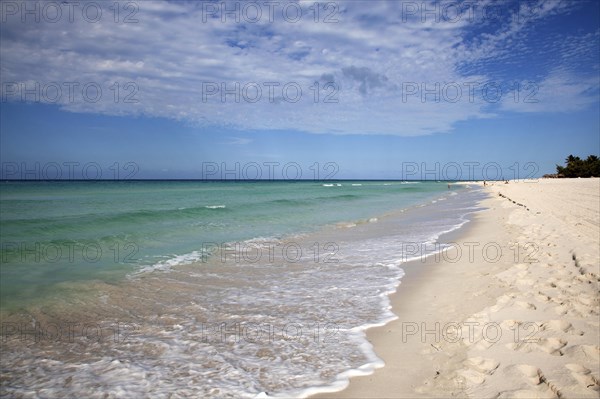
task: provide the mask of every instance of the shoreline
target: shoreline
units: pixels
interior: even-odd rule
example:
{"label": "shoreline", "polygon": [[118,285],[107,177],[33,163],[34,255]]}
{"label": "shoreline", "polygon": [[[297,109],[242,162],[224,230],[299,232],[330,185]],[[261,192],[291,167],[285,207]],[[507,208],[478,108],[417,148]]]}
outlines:
{"label": "shoreline", "polygon": [[[573,180],[500,183],[485,188],[490,196],[479,203],[488,209],[474,214],[470,223],[444,237],[454,241],[466,251],[456,258],[439,256],[402,264],[405,274],[397,291],[389,296],[393,313],[399,317],[384,326],[367,329],[367,338],[385,365],[369,375],[351,378],[348,386],[340,391],[315,395],[310,398],[509,397],[598,397],[599,386],[598,345],[598,231],[573,220],[567,215],[580,211],[562,210],[563,202],[576,209],[590,207],[586,212],[593,222],[598,219],[598,196],[600,179]],[[582,205],[571,201],[580,194],[572,191],[585,192],[589,201]],[[471,259],[467,255],[471,248],[483,248],[486,243],[490,252],[487,256],[475,250]],[[501,248],[502,256],[492,263],[491,248]],[[545,252],[533,253],[531,248],[543,248]],[[528,207],[521,206],[506,197],[514,198]],[[577,278],[577,289],[572,289],[573,279]],[[554,193],[553,201],[548,201],[548,193]],[[566,232],[565,221],[571,226]]]}
{"label": "shoreline", "polygon": [[[78,299],[75,306],[49,303],[29,315],[14,314],[7,321],[11,325],[10,352],[4,360],[13,372],[4,376],[16,386],[30,386],[34,389],[53,389],[56,393],[71,394],[94,382],[89,373],[117,372],[126,374],[130,367],[152,369],[155,376],[169,376],[181,367],[214,374],[212,383],[203,383],[197,373],[193,375],[195,387],[189,391],[166,379],[154,382],[164,390],[181,389],[185,392],[203,392],[209,396],[212,389],[228,388],[221,380],[217,368],[231,367],[231,362],[217,358],[212,369],[206,367],[203,359],[191,360],[187,354],[198,350],[229,354],[235,352],[235,359],[242,358],[230,369],[247,371],[249,382],[252,378],[264,380],[265,392],[274,392],[270,387],[277,387],[284,396],[287,390],[278,387],[278,382],[261,370],[245,369],[244,357],[266,363],[277,356],[288,359],[302,357],[306,365],[274,365],[273,373],[296,375],[307,378],[305,373],[314,370],[314,381],[321,376],[321,366],[334,375],[346,369],[351,370],[347,376],[367,371],[380,362],[367,346],[363,331],[373,325],[386,323],[395,316],[389,311],[388,294],[396,289],[401,260],[396,247],[403,242],[426,242],[460,223],[465,210],[473,209],[476,201],[469,196],[451,195],[445,189],[429,194],[426,200],[350,226],[331,225],[308,236],[292,237],[297,246],[310,249],[314,243],[336,243],[335,253],[320,252],[322,258],[306,258],[300,265],[281,258],[279,253],[272,259],[265,259],[263,264],[249,264],[251,273],[246,274],[232,257],[229,264],[213,257],[204,264],[179,265],[165,275],[159,270],[115,286],[99,282],[92,287],[96,295]],[[61,326],[67,308],[69,312],[68,322],[77,322],[76,337],[64,340],[66,330],[62,326],[56,343],[42,338],[38,343],[45,350],[44,358],[53,361],[52,373],[61,374],[55,381],[43,381],[21,371],[30,357],[19,349],[26,344],[19,332],[21,324],[33,319],[40,332],[55,324]],[[228,336],[211,327],[224,324],[233,331],[237,324],[262,321],[274,331],[255,342],[243,340],[232,347]],[[78,354],[76,358],[62,356],[75,347],[86,350],[88,336],[81,327],[94,321],[99,326],[101,346]],[[342,327],[339,336],[336,329],[331,337],[342,341],[316,341],[308,333],[314,324],[321,325],[325,321]],[[274,284],[281,300],[273,306],[265,299],[263,303],[269,306],[269,319],[253,314],[260,308],[252,303],[264,293],[271,292]],[[126,335],[127,347],[108,339],[115,320],[132,326],[133,333]],[[284,327],[289,324],[307,328],[300,347],[289,344]],[[119,388],[138,393],[145,392],[137,379],[124,378]],[[175,354],[165,360],[161,354],[167,347],[163,342],[173,342],[169,350],[180,356],[174,365]],[[235,392],[237,396],[255,396],[254,392],[235,387],[225,392]],[[68,367],[74,362],[91,366],[79,372]],[[288,388],[287,393],[300,396],[311,392],[302,387],[295,392]],[[79,385],[73,387],[60,381],[63,377],[77,380]],[[343,359],[349,352],[348,368],[334,359]],[[341,265],[328,264],[328,256],[335,256]],[[343,332],[357,326],[365,326],[361,331]],[[432,224],[427,223],[435,215],[444,216]],[[246,335],[236,332],[234,343]],[[319,306],[311,309],[306,305],[317,301]],[[102,354],[102,362],[91,358]],[[111,359],[119,359],[119,365],[112,364]],[[321,330],[325,339],[329,330]],[[365,262],[371,262],[370,267],[364,268]],[[363,313],[354,314],[359,307]],[[288,383],[281,377],[282,386]],[[366,351],[358,351],[357,344]],[[319,300],[329,295],[328,301]],[[333,361],[320,361],[322,357]],[[345,381],[341,377],[339,388]],[[304,303],[296,299],[306,298]]]}
{"label": "shoreline", "polygon": [[[355,292],[362,292],[369,278],[371,286],[364,296],[354,294],[335,306],[317,310],[328,317],[341,309],[345,312],[332,321],[340,323],[359,315],[368,299],[381,300],[393,320],[363,329],[364,345],[373,356],[368,364],[360,363],[339,374],[333,385],[303,389],[298,396],[376,398],[454,397],[597,397],[598,375],[598,326],[588,317],[598,317],[598,238],[592,234],[598,231],[600,179],[556,183],[492,185],[471,201],[447,207],[457,197],[451,196],[440,205],[433,201],[398,218],[386,217],[350,228],[328,229],[306,238],[305,244],[330,240],[332,232],[345,247],[361,244],[335,288],[344,287],[355,260],[358,273],[375,256],[381,257],[358,281]],[[167,375],[178,366],[160,356],[163,347],[149,348],[142,337],[161,337],[179,342],[174,350],[191,350],[198,345],[198,326],[245,319],[219,318],[201,308],[208,298],[217,304],[232,296],[222,295],[224,287],[249,287],[271,279],[271,268],[254,268],[252,285],[237,284],[238,268],[211,263],[211,274],[197,273],[194,265],[179,267],[165,280],[159,272],[131,282],[126,290],[104,284],[97,287],[104,292],[103,298],[91,298],[80,306],[92,306],[96,313],[80,314],[81,320],[98,315],[98,320],[125,320],[140,328],[140,340],[133,337],[125,352],[117,345],[107,343],[98,353],[108,353],[105,359],[128,357],[139,352],[133,365],[143,359],[146,368],[161,370]],[[441,232],[436,241],[455,245],[424,257],[399,263],[392,261],[411,235],[427,218],[442,215],[462,212],[463,227]],[[281,291],[294,298],[311,297],[321,282],[327,282],[327,267],[318,267],[306,278],[312,283],[300,286],[282,281],[279,268],[276,274]],[[240,289],[223,314],[238,315],[244,303],[252,303],[253,296]],[[294,302],[271,317],[282,320],[301,320],[303,308]],[[308,346],[303,351],[316,359],[344,348],[333,346]],[[62,360],[60,343],[43,342],[49,359]],[[122,388],[138,393],[146,392],[136,379],[123,381]],[[279,338],[258,343],[266,350],[287,348]],[[396,267],[401,268],[403,275],[394,289],[384,281],[395,273]],[[64,308],[49,308],[40,315],[42,323],[52,322],[52,312],[64,312]],[[114,363],[92,362],[97,373],[115,369]],[[228,342],[210,334],[210,345],[222,351]],[[206,367],[181,353],[186,361],[177,363],[187,367]],[[195,391],[213,392],[198,379]],[[531,263],[531,243],[537,244],[536,263]],[[289,273],[303,272],[301,265],[287,265]],[[71,388],[59,384],[50,388],[72,394]],[[84,373],[77,377],[83,385],[92,382]],[[249,344],[248,355],[263,359]],[[130,302],[131,297],[148,299],[150,306],[144,301]],[[346,358],[336,354],[339,369]],[[127,362],[119,366],[120,373],[129,370]],[[416,236],[413,243],[432,243]],[[15,351],[16,361],[28,361]],[[165,392],[174,389],[172,384],[164,384]],[[76,345],[87,345],[82,335]],[[499,249],[501,256],[494,258],[494,249]],[[341,390],[350,375],[349,387]],[[372,252],[361,256],[361,248]],[[317,322],[324,318],[315,312]],[[530,340],[532,328],[535,341]],[[491,252],[481,252],[486,246]]]}
{"label": "shoreline", "polygon": [[[442,252],[423,259],[413,259],[401,265],[405,273],[396,291],[388,296],[392,307],[392,312],[398,317],[385,325],[366,330],[366,336],[377,355],[385,365],[369,375],[352,377],[348,385],[341,391],[317,394],[309,398],[398,398],[429,397],[413,390],[415,381],[424,381],[428,378],[437,376],[437,369],[435,361],[428,365],[423,363],[423,354],[433,354],[432,344],[439,348],[439,341],[436,336],[429,342],[421,342],[420,333],[422,322],[428,328],[438,322],[441,313],[433,311],[423,314],[423,303],[436,303],[437,293],[447,287],[446,273],[442,273],[440,261],[443,257]],[[477,204],[487,209],[472,214],[468,222],[459,229],[440,236],[440,241],[461,243],[470,238],[486,221],[482,213],[488,210],[490,197]],[[406,364],[418,364],[421,368],[405,367]],[[448,320],[448,322],[459,322],[460,320]],[[416,335],[411,334],[416,327]],[[445,397],[441,391],[439,397]]]}

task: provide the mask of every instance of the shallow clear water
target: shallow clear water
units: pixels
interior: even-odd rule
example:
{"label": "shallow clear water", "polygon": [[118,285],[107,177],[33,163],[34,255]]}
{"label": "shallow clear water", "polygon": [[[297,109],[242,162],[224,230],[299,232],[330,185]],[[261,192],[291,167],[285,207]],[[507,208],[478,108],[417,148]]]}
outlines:
{"label": "shallow clear water", "polygon": [[101,279],[107,281],[116,281],[133,271],[145,267],[190,260],[196,252],[209,247],[208,243],[218,243],[264,237],[277,238],[290,234],[312,231],[323,225],[345,220],[355,220],[414,203],[444,189],[444,185],[433,183],[404,184],[399,182],[362,182],[340,183],[302,182],[250,182],[114,181],[90,182],[0,182],[0,247],[2,302],[5,306],[52,292],[59,282]]}
{"label": "shallow clear water", "polygon": [[[47,396],[126,396],[187,397],[210,396],[252,397],[264,391],[270,396],[301,396],[324,387],[343,386],[349,375],[369,372],[379,363],[364,336],[364,328],[392,320],[387,294],[394,291],[403,278],[402,262],[443,246],[422,246],[435,243],[441,234],[462,226],[482,195],[480,191],[458,188],[449,191],[445,183],[359,182],[274,182],[240,183],[190,182],[2,183],[2,249],[3,341],[2,382],[5,392],[25,395],[43,390]],[[20,248],[4,244],[13,242],[40,243],[49,246],[72,242],[109,247],[110,256],[91,263],[83,256],[72,262],[32,262],[34,251],[21,260]],[[135,243],[137,251],[132,262],[114,258],[109,245],[124,247],[127,242]]]}

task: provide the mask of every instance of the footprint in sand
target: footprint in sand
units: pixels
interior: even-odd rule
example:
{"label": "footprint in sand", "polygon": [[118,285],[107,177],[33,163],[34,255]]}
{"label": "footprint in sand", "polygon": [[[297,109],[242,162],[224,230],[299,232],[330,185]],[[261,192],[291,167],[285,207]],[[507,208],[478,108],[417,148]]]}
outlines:
{"label": "footprint in sand", "polygon": [[592,315],[597,314],[597,311],[595,310],[595,306],[593,306],[581,303],[582,301],[586,301],[587,300],[591,302],[591,300],[587,299],[585,295],[579,295],[579,297],[577,297],[577,301],[573,302],[572,305],[575,311],[581,315],[583,317],[587,315]]}
{"label": "footprint in sand", "polygon": [[531,310],[535,310],[537,309],[535,305],[534,304],[523,301],[516,301],[515,304],[520,307],[524,309]]}
{"label": "footprint in sand", "polygon": [[520,270],[527,271],[529,270],[530,265],[525,263],[519,263],[514,266],[514,268],[516,268]]}
{"label": "footprint in sand", "polygon": [[568,313],[570,309],[566,304],[562,303],[554,308],[554,310],[557,315],[564,315]]}
{"label": "footprint in sand", "polygon": [[565,367],[570,370],[573,377],[578,383],[588,389],[591,389],[595,391],[600,391],[600,383],[591,373],[589,369],[579,364],[575,364],[566,364]]}
{"label": "footprint in sand", "polygon": [[540,330],[543,331],[549,330],[559,332],[569,333],[572,335],[584,335],[583,331],[575,329],[570,322],[562,320],[552,320],[545,322],[540,325]]}
{"label": "footprint in sand", "polygon": [[589,295],[580,293],[577,297],[576,299],[582,304],[588,306],[593,306],[597,307],[599,299],[600,298]]}
{"label": "footprint in sand", "polygon": [[468,359],[464,362],[467,366],[480,372],[485,374],[490,375],[499,367],[500,363],[492,359],[480,357],[474,357]]}
{"label": "footprint in sand", "polygon": [[569,343],[565,340],[557,338],[541,338],[535,342],[522,342],[510,343],[506,344],[506,347],[513,350],[518,351],[524,352],[541,351],[557,356],[562,356],[564,353],[560,350],[563,348]]}
{"label": "footprint in sand", "polygon": [[541,291],[538,291],[536,295],[535,294],[535,299],[536,299],[541,302],[549,302],[552,298]]}
{"label": "footprint in sand", "polygon": [[600,358],[600,346],[594,345],[575,345],[564,350],[564,354],[570,356],[573,360],[592,361],[597,362]]}
{"label": "footprint in sand", "polygon": [[564,267],[557,270],[556,273],[562,276],[569,276],[573,275],[573,272],[569,270]]}
{"label": "footprint in sand", "polygon": [[517,369],[526,377],[527,381],[533,385],[538,385],[545,381],[542,371],[538,368],[534,366],[522,364],[517,366]]}
{"label": "footprint in sand", "polygon": [[582,283],[589,284],[596,282],[596,275],[592,273],[585,273],[587,274],[577,276],[576,279]]}
{"label": "footprint in sand", "polygon": [[549,278],[545,284],[544,285],[549,288],[557,288],[557,284],[556,283],[558,280],[555,278]]}
{"label": "footprint in sand", "polygon": [[571,283],[564,281],[559,280],[555,282],[556,286],[569,293],[568,289],[571,288]]}
{"label": "footprint in sand", "polygon": [[467,370],[462,370],[458,371],[458,374],[463,377],[464,381],[471,385],[479,385],[484,383],[485,381],[485,375],[484,375],[480,373],[475,370],[469,369],[465,369]]}
{"label": "footprint in sand", "polygon": [[503,397],[502,394],[497,397],[512,398],[552,398],[561,397],[562,395],[558,387],[553,383],[548,380],[540,369],[534,366],[525,364],[516,365],[517,370],[524,376],[527,382],[536,387],[537,390],[522,390],[505,392]]}
{"label": "footprint in sand", "polygon": [[[593,315],[597,313],[594,306],[586,305],[580,303],[577,299],[573,300],[569,300],[562,296],[554,299],[558,304],[554,309],[555,313],[562,316],[568,314],[579,317],[587,317]],[[578,294],[573,297],[577,298]],[[586,296],[578,295],[584,297]]]}
{"label": "footprint in sand", "polygon": [[499,367],[500,363],[492,359],[480,357],[473,357],[475,358],[470,358],[463,362],[466,369],[460,370],[459,373],[466,381],[473,385],[479,385],[485,382],[485,377],[494,373],[495,370]]}
{"label": "footprint in sand", "polygon": [[488,310],[493,313],[498,311],[502,309],[513,302],[516,297],[516,295],[512,294],[504,294],[498,298],[495,305],[491,306]]}

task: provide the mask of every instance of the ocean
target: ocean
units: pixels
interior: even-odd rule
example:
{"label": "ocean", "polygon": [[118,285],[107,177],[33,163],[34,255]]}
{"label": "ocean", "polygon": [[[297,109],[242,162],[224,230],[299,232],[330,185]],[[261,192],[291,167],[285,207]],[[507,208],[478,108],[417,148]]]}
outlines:
{"label": "ocean", "polygon": [[364,329],[393,320],[387,295],[400,288],[403,262],[442,250],[446,245],[439,237],[464,225],[484,194],[479,189],[438,182],[360,181],[39,181],[0,183],[0,314],[2,318],[2,390],[9,396],[129,397],[134,396],[173,397],[295,397],[343,387],[350,376],[369,373],[381,364],[364,336]]}

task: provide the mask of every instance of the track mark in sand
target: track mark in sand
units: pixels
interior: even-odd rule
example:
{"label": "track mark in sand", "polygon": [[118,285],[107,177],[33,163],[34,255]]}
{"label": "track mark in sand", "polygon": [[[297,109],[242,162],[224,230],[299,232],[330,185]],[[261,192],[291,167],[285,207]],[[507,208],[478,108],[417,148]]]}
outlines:
{"label": "track mark in sand", "polygon": [[467,369],[465,370],[461,370],[457,373],[463,377],[465,381],[469,383],[471,385],[479,385],[484,383],[485,381],[485,375],[476,371],[476,370],[471,369]]}
{"label": "track mark in sand", "polygon": [[555,281],[554,283],[557,287],[561,289],[561,293],[562,292],[566,294],[570,294],[568,290],[572,285],[570,282],[561,280],[557,280],[559,281]]}
{"label": "track mark in sand", "polygon": [[497,298],[496,303],[496,304],[492,306],[487,309],[491,312],[496,312],[504,308],[509,305],[512,305],[513,302],[516,297],[516,295],[512,293],[508,293],[510,294],[505,294]]}
{"label": "track mark in sand", "polygon": [[595,282],[600,282],[600,278],[595,274],[590,272],[587,272],[583,275],[579,275],[575,278],[579,281],[583,283],[591,284]]}
{"label": "track mark in sand", "polygon": [[584,331],[577,330],[573,327],[571,323],[563,320],[551,320],[546,322],[545,322],[540,325],[540,330],[543,331],[549,330],[559,332],[569,333],[572,335],[584,335]]}
{"label": "track mark in sand", "polygon": [[599,303],[599,298],[591,295],[581,293],[576,297],[577,301],[584,305],[589,306],[595,306],[597,307]]}
{"label": "track mark in sand", "polygon": [[521,270],[528,271],[529,269],[529,264],[521,263],[517,264],[514,267]]}
{"label": "track mark in sand", "polygon": [[538,368],[534,366],[522,364],[517,366],[517,369],[526,377],[527,381],[533,385],[538,385],[544,382],[545,378],[543,375],[542,371]]}
{"label": "track mark in sand", "polygon": [[[580,260],[574,252],[572,252],[572,258],[574,267],[578,270],[580,276],[581,276],[587,279],[590,284],[592,281],[596,281],[596,282],[600,281],[600,280],[599,276],[595,273],[587,271],[580,261]],[[587,260],[587,256],[583,256],[584,261],[583,264]],[[593,260],[592,263],[590,264],[593,264]],[[579,279],[582,280],[584,279]]]}
{"label": "track mark in sand", "polygon": [[539,290],[535,296],[535,300],[536,299],[541,302],[547,302],[551,301],[552,298],[543,292]]}
{"label": "track mark in sand", "polygon": [[565,354],[573,357],[573,359],[580,359],[590,361],[595,361],[597,362],[600,358],[600,347],[596,345],[575,345],[570,347],[565,350]]}
{"label": "track mark in sand", "polygon": [[555,356],[563,356],[564,353],[560,350],[563,348],[569,343],[565,340],[557,338],[541,338],[534,342],[523,342],[510,343],[506,344],[506,347],[513,350],[518,351],[524,352],[541,351],[548,353]]}
{"label": "track mark in sand", "polygon": [[564,315],[568,313],[570,309],[569,308],[568,306],[563,303],[559,303],[561,304],[557,306],[554,309],[555,313],[558,315]]}
{"label": "track mark in sand", "polygon": [[[575,267],[581,270],[580,264],[575,253],[573,251],[572,254],[572,259]],[[582,273],[580,274],[585,274],[583,273]]]}
{"label": "track mark in sand", "polygon": [[516,205],[524,208],[528,211],[530,211],[530,210],[527,205],[519,203],[515,201],[501,193],[498,193],[499,196],[506,199],[510,202],[511,202]]}
{"label": "track mark in sand", "polygon": [[490,375],[499,367],[500,363],[492,359],[480,357],[474,357],[466,360],[465,363],[467,366],[480,372],[485,374]]}
{"label": "track mark in sand", "polygon": [[563,394],[559,388],[545,376],[541,369],[533,365],[527,364],[515,364],[505,367],[502,371],[504,374],[504,378],[510,378],[512,383],[510,386],[514,389],[501,391],[494,398],[520,398],[524,399],[547,398],[562,398]]}
{"label": "track mark in sand", "polygon": [[581,385],[588,389],[596,391],[600,391],[600,383],[591,373],[589,369],[579,364],[575,364],[571,363],[564,366],[571,371],[571,374],[576,381]]}
{"label": "track mark in sand", "polygon": [[485,382],[486,376],[492,375],[499,366],[500,363],[492,359],[480,357],[475,357],[467,359],[463,363],[465,369],[459,371],[458,374],[462,376],[466,381],[472,385],[479,385]]}
{"label": "track mark in sand", "polygon": [[[556,397],[561,398],[562,396],[560,389],[553,383],[547,380],[547,379],[541,370],[537,367],[525,364],[517,365],[517,368],[526,378],[532,385],[539,386],[547,387],[554,396],[550,397]],[[535,392],[535,396],[530,397],[548,397],[546,396],[540,396],[541,392],[537,391],[532,391]]]}
{"label": "track mark in sand", "polygon": [[531,303],[524,301],[516,301],[515,304],[520,307],[524,309],[532,310],[536,310],[537,309],[535,305]]}
{"label": "track mark in sand", "polygon": [[562,356],[563,352],[560,350],[568,344],[568,341],[562,339],[556,338],[545,338],[540,340],[538,344],[540,349],[544,351],[553,355]]}
{"label": "track mark in sand", "polygon": [[576,295],[572,295],[573,299],[569,299],[569,295],[560,293],[562,294],[552,299],[558,305],[554,307],[554,312],[558,315],[570,314],[577,317],[583,318],[598,314],[596,307],[599,300],[584,293],[580,293]]}

